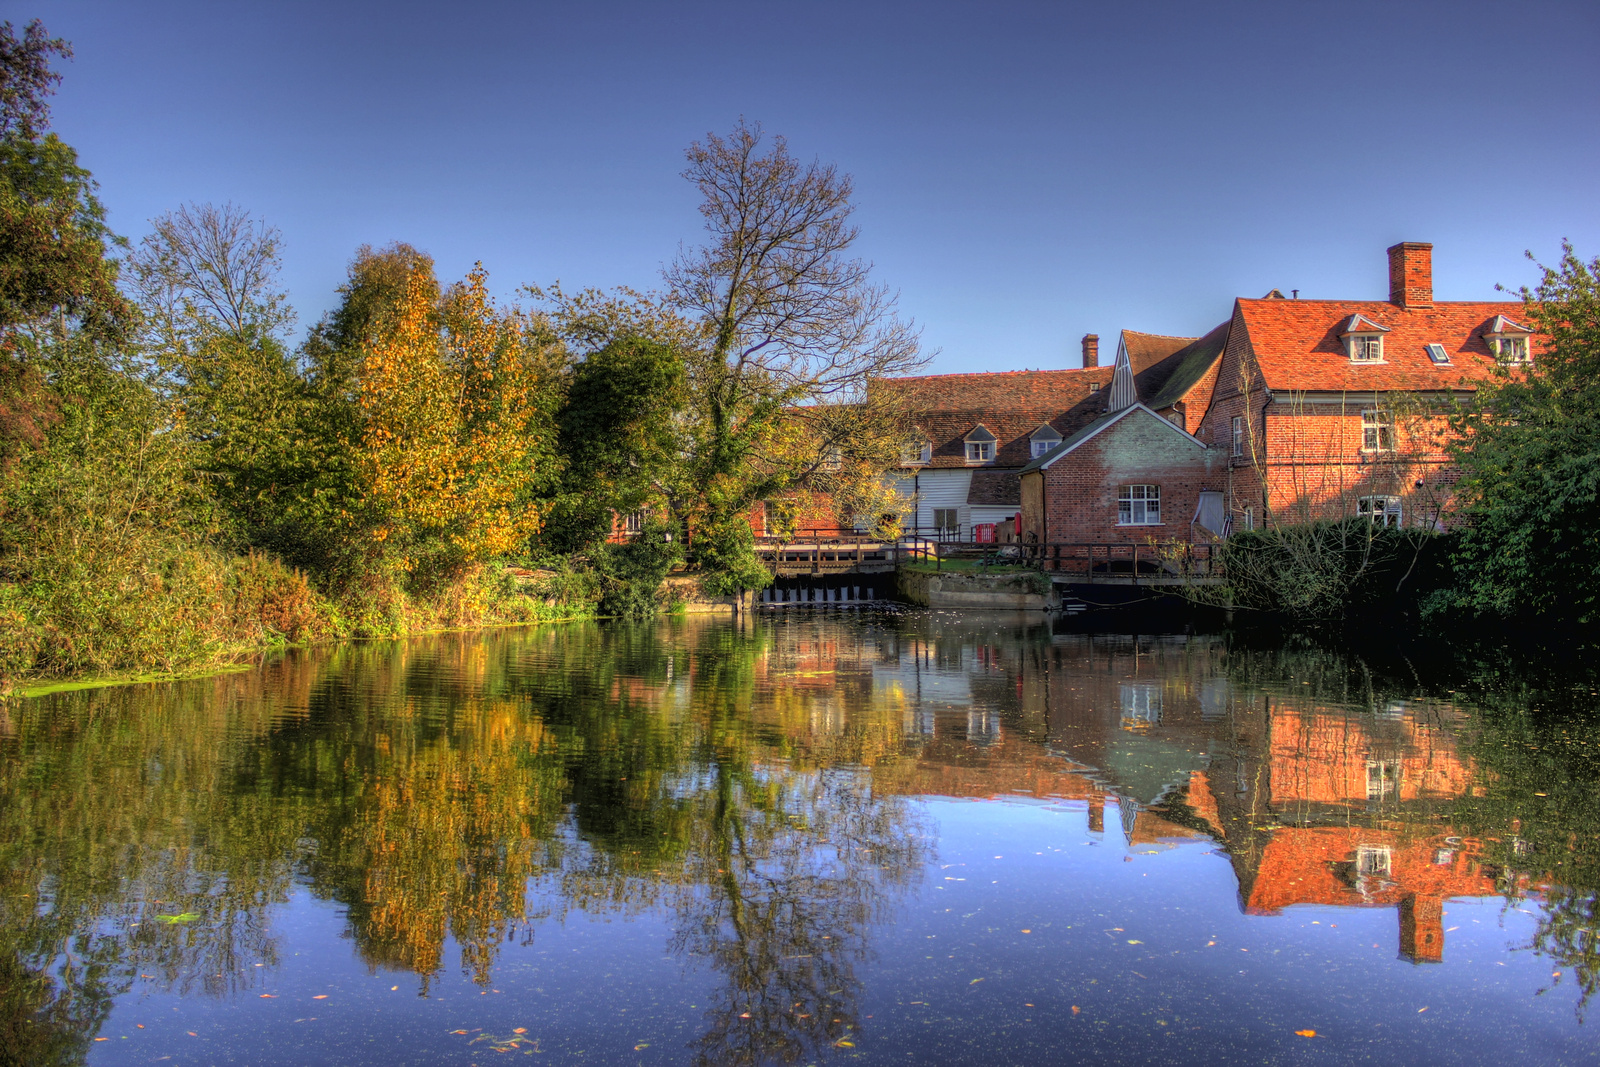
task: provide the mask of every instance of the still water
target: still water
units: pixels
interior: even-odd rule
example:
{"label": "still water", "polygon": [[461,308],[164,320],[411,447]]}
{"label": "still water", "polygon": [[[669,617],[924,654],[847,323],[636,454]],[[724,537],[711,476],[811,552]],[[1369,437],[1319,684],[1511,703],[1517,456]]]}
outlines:
{"label": "still water", "polygon": [[574,626],[343,646],[208,680],[63,694],[0,704],[0,1062],[27,1064],[487,1064],[509,1055],[540,1063],[873,1064],[1600,1063],[1593,996],[1600,971],[1600,755],[1583,685],[1549,700],[1487,668],[1478,678],[1381,671],[1333,652],[1238,649],[1222,638],[1054,634],[1048,624],[910,613]]}

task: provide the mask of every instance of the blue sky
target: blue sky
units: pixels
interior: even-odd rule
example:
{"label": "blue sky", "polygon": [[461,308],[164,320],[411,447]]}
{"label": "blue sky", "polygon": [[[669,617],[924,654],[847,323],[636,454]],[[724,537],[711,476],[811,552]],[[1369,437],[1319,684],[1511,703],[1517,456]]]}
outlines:
{"label": "blue sky", "polygon": [[663,264],[700,233],[694,192],[679,176],[687,143],[746,117],[788,137],[793,152],[835,163],[855,177],[862,252],[922,329],[937,372],[1075,366],[1083,332],[1199,334],[1227,317],[1232,298],[1297,287],[1303,297],[1386,297],[1385,247],[1399,240],[1433,241],[1439,299],[1493,299],[1495,285],[1533,281],[1524,250],[1552,260],[1567,236],[1587,258],[1600,255],[1600,3],[1342,2],[940,3],[343,3],[3,2],[0,15],[19,25],[36,16],[77,50],[55,105],[55,125],[99,179],[116,230],[137,240],[151,217],[187,201],[234,201],[281,228],[285,238],[285,281],[304,327],[329,308],[354,248],[404,239],[432,253],[446,279],[482,260],[501,295],[529,282],[652,287]]}

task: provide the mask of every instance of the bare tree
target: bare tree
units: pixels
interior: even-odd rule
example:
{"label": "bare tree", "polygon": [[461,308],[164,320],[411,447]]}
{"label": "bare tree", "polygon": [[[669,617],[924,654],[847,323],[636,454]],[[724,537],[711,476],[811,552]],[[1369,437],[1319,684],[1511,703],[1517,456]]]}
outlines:
{"label": "bare tree", "polygon": [[727,139],[712,134],[688,148],[686,178],[700,190],[709,243],[682,254],[665,273],[670,302],[680,311],[705,322],[711,341],[707,355],[722,368],[720,400],[736,405],[748,390],[778,390],[792,399],[861,399],[868,380],[908,371],[921,365],[917,332],[895,315],[896,294],[869,279],[871,265],[846,255],[860,232],[850,221],[852,181],[830,164],[803,164],[790,155],[783,137],[773,137],[770,152],[761,156],[762,129],[741,122]]}
{"label": "bare tree", "polygon": [[218,334],[239,338],[277,335],[293,322],[293,313],[277,284],[281,261],[281,232],[230,202],[223,205],[189,204],[152,221],[152,231],[130,258],[133,289],[146,314],[150,340],[157,345],[183,349],[192,346],[197,335]]}

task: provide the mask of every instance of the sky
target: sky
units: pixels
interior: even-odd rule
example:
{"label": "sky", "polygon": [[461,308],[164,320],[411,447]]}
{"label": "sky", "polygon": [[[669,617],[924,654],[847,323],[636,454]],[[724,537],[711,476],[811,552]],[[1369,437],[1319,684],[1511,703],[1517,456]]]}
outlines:
{"label": "sky", "polygon": [[1083,333],[1113,337],[1120,328],[1192,337],[1229,318],[1232,299],[1297,288],[1303,298],[1386,299],[1388,246],[1402,240],[1433,242],[1436,299],[1481,300],[1538,278],[1524,252],[1550,263],[1568,238],[1586,259],[1600,254],[1600,3],[1573,2],[1257,2],[1023,3],[513,2],[273,4],[0,0],[0,17],[20,26],[36,17],[76,50],[54,105],[54,126],[98,179],[113,229],[137,242],[151,219],[186,202],[233,202],[283,231],[285,285],[304,329],[331,308],[354,250],[402,239],[434,255],[442,279],[459,278],[481,260],[502,300],[526,283],[653,288],[665,263],[703,236],[695,192],[681,176],[687,145],[745,119],[787,138],[791,152],[853,174],[860,253],[919,326],[933,373],[1077,366]]}

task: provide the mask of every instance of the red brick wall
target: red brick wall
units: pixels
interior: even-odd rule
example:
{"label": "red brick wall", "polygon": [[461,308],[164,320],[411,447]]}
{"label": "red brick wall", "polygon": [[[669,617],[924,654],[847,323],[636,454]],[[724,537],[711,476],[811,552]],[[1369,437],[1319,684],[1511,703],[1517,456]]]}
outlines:
{"label": "red brick wall", "polygon": [[[1037,532],[1045,543],[1140,543],[1191,539],[1190,525],[1202,490],[1225,490],[1225,472],[1219,450],[1203,448],[1170,429],[1155,415],[1137,410],[1053,463],[1043,474],[1044,529]],[[1117,523],[1119,487],[1132,484],[1159,485],[1162,524],[1121,526]],[[1028,519],[1025,495],[1024,522]]]}

